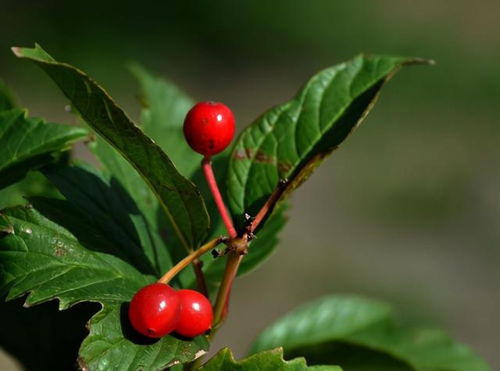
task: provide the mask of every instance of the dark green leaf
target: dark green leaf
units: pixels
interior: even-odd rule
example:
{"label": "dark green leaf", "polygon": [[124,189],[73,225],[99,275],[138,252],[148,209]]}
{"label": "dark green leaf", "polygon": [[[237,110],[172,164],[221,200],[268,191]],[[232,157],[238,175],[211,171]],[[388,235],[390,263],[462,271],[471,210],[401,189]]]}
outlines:
{"label": "dark green leaf", "polygon": [[182,129],[185,115],[195,103],[195,102],[176,86],[170,82],[160,77],[154,76],[138,65],[133,65],[131,68],[140,85],[141,93],[141,101],[143,105],[141,112],[141,119],[142,127],[145,133],[155,140],[169,156],[176,165],[180,172],[186,177],[191,178],[193,174],[200,166],[201,156],[191,149],[185,140]]}
{"label": "dark green leaf", "polygon": [[[98,140],[92,147],[93,152],[97,155],[99,159],[105,166],[105,171],[111,179],[111,181],[115,188],[120,188],[124,198],[129,198],[126,204],[133,205],[133,212],[129,212],[131,220],[137,230],[140,238],[140,245],[142,245],[150,261],[157,268],[157,274],[162,274],[172,266],[172,259],[164,242],[160,236],[166,233],[165,226],[160,225],[159,210],[159,202],[145,182],[127,161],[113,148],[102,140]],[[177,253],[184,252],[183,248]],[[175,245],[177,248],[181,245]]]}
{"label": "dark green leaf", "polygon": [[305,358],[296,358],[286,362],[283,358],[283,350],[278,348],[255,354],[240,361],[236,361],[232,353],[227,347],[218,352],[215,356],[202,366],[200,370],[207,371],[218,371],[222,370],[241,371],[309,371],[342,371],[341,367],[333,366],[307,366]]}
{"label": "dark green leaf", "polygon": [[144,338],[136,334],[129,326],[127,318],[127,305],[105,304],[102,310],[92,318],[89,324],[90,334],[81,345],[79,363],[81,368],[95,371],[112,369],[119,370],[162,370],[178,363],[186,363],[206,353],[209,345],[206,337],[201,336],[189,341],[183,341],[171,336],[166,336],[158,340]]}
{"label": "dark green leaf", "polygon": [[86,122],[121,153],[143,177],[157,196],[183,244],[187,248],[196,248],[205,236],[209,225],[209,220],[205,205],[197,188],[179,173],[167,155],[131,121],[102,88],[81,71],[68,64],[57,62],[37,45],[35,48],[12,48],[17,57],[29,59],[41,67],[55,82],[72,103]]}
{"label": "dark green leaf", "polygon": [[22,178],[30,170],[35,169],[50,162],[53,162],[55,157],[61,152],[69,149],[74,142],[87,136],[87,131],[81,128],[51,123],[47,123],[39,119],[26,117],[26,112],[20,109],[13,109],[0,112],[0,189],[15,182]]}
{"label": "dark green leaf", "polygon": [[248,127],[238,138],[232,153],[227,178],[229,206],[242,223],[242,216],[245,212],[255,215],[277,186],[280,180],[288,179],[286,193],[290,192],[308,177],[317,165],[346,138],[351,131],[364,119],[372,107],[384,82],[404,65],[424,62],[418,59],[377,56],[359,56],[351,60],[322,71],[311,78],[292,100],[273,108],[265,113]]}
{"label": "dark green leaf", "polygon": [[383,303],[355,297],[337,296],[330,296],[311,303],[297,309],[276,322],[262,333],[253,345],[253,352],[283,346],[287,356],[303,356],[311,362],[338,364],[348,371],[371,370],[438,371],[444,370],[455,371],[487,371],[489,367],[466,347],[454,341],[443,332],[435,330],[421,330],[407,329],[395,324],[390,308]]}
{"label": "dark green leaf", "polygon": [[[129,194],[115,178],[108,179],[89,167],[52,166],[44,169],[44,173],[66,198],[73,207],[76,212],[84,216],[87,221],[94,226],[94,229],[100,231],[101,238],[110,240],[115,249],[111,253],[134,265],[144,273],[159,276],[163,274],[164,268],[172,266],[170,258],[161,241],[157,238],[157,231],[151,230],[148,222]],[[57,223],[64,223],[64,218]]]}

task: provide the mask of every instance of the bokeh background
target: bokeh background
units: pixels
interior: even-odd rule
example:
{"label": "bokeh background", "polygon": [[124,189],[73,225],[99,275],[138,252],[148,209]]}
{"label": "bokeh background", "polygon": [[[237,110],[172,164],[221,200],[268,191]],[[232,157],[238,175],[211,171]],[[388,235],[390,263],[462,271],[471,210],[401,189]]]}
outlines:
{"label": "bokeh background", "polygon": [[[33,114],[64,123],[74,121],[64,110],[65,100],[47,77],[32,65],[15,59],[8,48],[13,45],[30,46],[36,41],[57,58],[80,66],[105,86],[134,118],[138,116],[137,86],[125,65],[134,60],[169,78],[198,100],[222,100],[234,109],[241,129],[266,109],[291,97],[302,83],[314,72],[363,52],[418,56],[436,59],[435,67],[411,67],[401,72],[384,88],[380,101],[367,120],[294,196],[289,222],[282,235],[280,247],[273,257],[254,273],[239,279],[233,292],[231,317],[214,344],[214,350],[228,344],[242,357],[251,341],[265,326],[295,306],[322,295],[345,291],[387,300],[399,310],[404,320],[443,327],[458,339],[470,345],[496,369],[500,369],[500,227],[499,119],[500,109],[500,1],[494,0],[444,2],[428,0],[330,1],[261,0],[247,1],[147,1],[140,2],[0,0],[0,77],[14,90],[19,102]],[[16,370],[16,365],[4,355],[0,364],[1,370]]]}

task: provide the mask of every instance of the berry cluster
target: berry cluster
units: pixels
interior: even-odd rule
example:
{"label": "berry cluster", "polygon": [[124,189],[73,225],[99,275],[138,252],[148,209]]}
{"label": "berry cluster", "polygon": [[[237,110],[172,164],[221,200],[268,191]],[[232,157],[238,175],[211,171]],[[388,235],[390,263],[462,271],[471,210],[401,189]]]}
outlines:
{"label": "berry cluster", "polygon": [[[206,252],[201,248],[192,254],[192,258],[188,257],[179,263],[157,282],[144,287],[137,292],[131,300],[128,314],[130,322],[136,331],[148,337],[159,338],[173,332],[185,337],[193,337],[203,334],[211,328],[214,316],[210,301],[202,294],[193,290],[183,289],[177,291],[166,283],[179,271],[178,267],[184,267],[186,261],[192,262],[199,252]],[[222,152],[229,144],[234,136],[235,128],[235,119],[230,109],[222,103],[212,102],[200,102],[189,111],[184,122],[184,133],[186,140],[193,150],[203,155],[202,167],[211,191],[213,195],[229,234],[233,238],[237,236],[229,216],[226,211],[212,171],[210,156]]]}
{"label": "berry cluster", "polygon": [[211,328],[213,317],[212,307],[208,299],[203,295],[197,291],[185,289],[176,291],[169,285],[162,283],[155,283],[144,287],[137,292],[130,303],[129,312],[129,319],[135,330],[148,337],[155,338],[159,338],[168,334],[174,331],[178,334],[187,337],[194,337],[202,334]]}

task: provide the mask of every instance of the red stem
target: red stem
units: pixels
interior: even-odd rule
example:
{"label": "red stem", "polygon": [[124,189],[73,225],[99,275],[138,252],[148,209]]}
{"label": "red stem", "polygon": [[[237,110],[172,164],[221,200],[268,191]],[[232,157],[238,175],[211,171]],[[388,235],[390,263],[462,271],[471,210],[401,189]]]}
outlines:
{"label": "red stem", "polygon": [[222,218],[224,224],[228,233],[231,238],[237,238],[237,233],[234,227],[233,222],[230,216],[227,211],[226,207],[220,192],[213,172],[211,160],[210,156],[205,156],[202,161],[202,169],[210,190],[213,196],[215,203]]}

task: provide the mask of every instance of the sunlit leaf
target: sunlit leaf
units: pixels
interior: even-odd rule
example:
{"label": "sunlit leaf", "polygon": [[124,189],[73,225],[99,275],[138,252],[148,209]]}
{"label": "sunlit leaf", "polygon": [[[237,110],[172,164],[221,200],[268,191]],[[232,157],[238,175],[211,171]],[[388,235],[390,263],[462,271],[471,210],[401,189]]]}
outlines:
{"label": "sunlit leaf", "polygon": [[241,133],[232,152],[227,178],[229,206],[242,224],[244,212],[255,215],[276,188],[281,180],[286,180],[285,194],[290,192],[301,184],[321,162],[326,156],[339,146],[353,129],[362,122],[373,106],[380,90],[385,82],[403,66],[410,64],[426,62],[420,59],[382,56],[365,56],[361,55],[347,62],[325,69],[312,77],[292,100],[271,109],[262,115]]}

